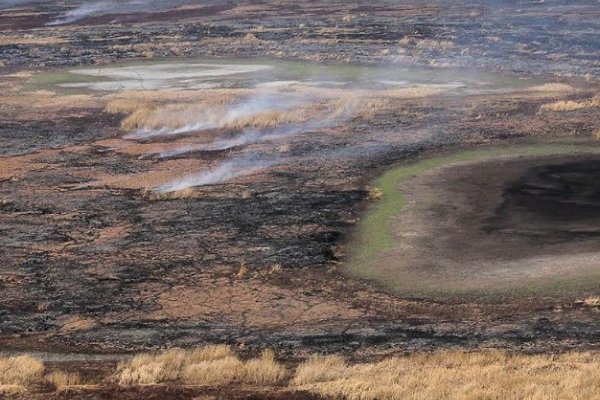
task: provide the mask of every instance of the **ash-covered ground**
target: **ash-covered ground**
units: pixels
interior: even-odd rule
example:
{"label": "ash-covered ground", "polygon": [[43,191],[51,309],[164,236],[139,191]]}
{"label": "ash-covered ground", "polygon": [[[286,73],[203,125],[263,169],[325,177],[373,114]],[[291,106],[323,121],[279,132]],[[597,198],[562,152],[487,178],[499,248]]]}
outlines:
{"label": "ash-covered ground", "polygon": [[[114,353],[213,342],[243,345],[248,349],[269,346],[294,355],[313,350],[353,352],[358,355],[454,346],[538,349],[595,348],[600,335],[597,311],[572,298],[523,297],[503,300],[438,301],[400,297],[344,273],[346,245],[368,201],[369,180],[386,168],[423,154],[502,141],[516,144],[589,140],[600,130],[598,102],[600,8],[597,2],[478,2],[454,4],[389,1],[347,2],[248,1],[236,2],[89,2],[61,4],[50,1],[11,1],[0,7],[0,154],[0,342],[5,350]],[[212,75],[188,80],[189,68],[164,82],[164,74],[176,74],[181,62],[216,70]],[[272,66],[269,70],[238,71],[225,76],[215,63],[237,66]],[[157,79],[146,67],[160,65]],[[247,105],[232,116],[231,107]],[[351,64],[367,71],[346,70]]]}

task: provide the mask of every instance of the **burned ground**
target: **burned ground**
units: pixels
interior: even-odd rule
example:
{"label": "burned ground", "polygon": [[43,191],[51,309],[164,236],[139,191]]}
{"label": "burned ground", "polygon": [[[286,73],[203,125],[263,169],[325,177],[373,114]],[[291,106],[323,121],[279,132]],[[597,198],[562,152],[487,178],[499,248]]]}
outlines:
{"label": "burned ground", "polygon": [[[176,10],[88,16],[68,25],[46,26],[66,13],[49,1],[0,11],[0,89],[0,291],[0,343],[6,351],[30,351],[107,353],[114,360],[132,351],[215,342],[243,346],[249,353],[268,346],[293,359],[312,351],[343,352],[357,358],[458,346],[466,348],[496,347],[534,351],[596,349],[600,335],[597,308],[582,303],[580,295],[552,298],[541,296],[439,300],[399,296],[378,284],[347,275],[348,246],[369,201],[370,180],[385,169],[448,151],[506,142],[516,146],[588,140],[600,130],[597,106],[562,112],[542,112],[540,106],[556,101],[589,101],[598,95],[598,8],[596,3],[569,5],[558,2],[494,5],[483,3],[449,6],[383,2],[358,6],[331,2],[266,2],[228,3]],[[57,87],[50,81],[34,80],[56,67],[106,64],[121,60],[186,59],[212,55],[256,58],[271,57],[285,59],[430,67],[464,66],[465,75],[477,76],[477,71],[504,73],[523,86],[484,92],[466,90],[411,98],[396,97],[369,113],[351,116],[343,125],[314,130],[284,143],[274,141],[245,144],[223,150],[202,150],[160,158],[161,146],[188,143],[181,137],[126,141],[120,123],[128,114],[106,111],[107,95]],[[598,161],[594,159],[556,167],[534,166],[514,181],[487,230],[525,229],[544,210],[526,205],[543,203],[564,210],[564,198],[556,200],[554,190],[586,185],[587,198],[573,197],[567,205],[587,204],[592,215],[597,215],[595,179]],[[151,191],[172,175],[212,167],[222,160],[245,155],[249,148],[257,155],[286,160],[256,173],[162,198]],[[81,394],[81,398],[138,398],[165,395],[151,390],[106,388],[106,393]],[[167,386],[168,396],[186,398],[219,394]],[[596,231],[588,215],[577,220],[589,224],[586,234]],[[593,175],[564,174],[563,169],[585,171]],[[223,132],[230,138],[239,133],[234,129]],[[239,399],[254,395],[241,391]],[[556,86],[539,89],[546,82]]]}

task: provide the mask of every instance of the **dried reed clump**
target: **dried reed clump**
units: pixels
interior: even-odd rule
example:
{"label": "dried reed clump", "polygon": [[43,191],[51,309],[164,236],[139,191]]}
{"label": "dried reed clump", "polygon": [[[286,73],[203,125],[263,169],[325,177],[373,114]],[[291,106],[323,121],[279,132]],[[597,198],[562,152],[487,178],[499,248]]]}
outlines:
{"label": "dried reed clump", "polygon": [[590,307],[600,307],[600,296],[592,296],[587,298],[582,302],[587,306]]}
{"label": "dried reed clump", "polygon": [[244,262],[243,261],[240,265],[240,267],[236,275],[238,278],[242,279],[248,276],[249,272],[249,268],[248,268],[246,263]]}
{"label": "dried reed clump", "polygon": [[383,190],[375,187],[376,188],[370,188],[368,191],[368,198],[371,200],[380,200],[383,195]]}
{"label": "dried reed clump", "polygon": [[120,385],[146,385],[178,380],[188,384],[199,385],[220,385],[229,384],[234,382],[265,385],[274,384],[282,380],[286,373],[285,369],[274,360],[273,352],[266,351],[258,358],[243,362],[228,346],[218,345],[212,345],[189,350],[174,349],[158,354],[142,354],[134,357],[127,362],[119,364],[117,371],[117,379]]}
{"label": "dried reed clump", "polygon": [[181,373],[181,379],[184,383],[199,385],[222,385],[229,384],[237,380],[244,375],[245,371],[243,362],[236,357],[227,357],[222,359],[193,363],[185,366]]}
{"label": "dried reed clump", "polygon": [[293,385],[299,386],[323,382],[334,381],[341,379],[347,374],[348,366],[344,358],[338,355],[320,356],[322,355],[312,355],[310,358],[302,363],[297,367],[295,375],[292,381]]}
{"label": "dried reed clump", "polygon": [[600,95],[588,100],[576,101],[569,100],[565,101],[558,101],[550,103],[544,104],[540,107],[540,111],[545,112],[565,112],[591,108],[600,108]]}
{"label": "dried reed clump", "polygon": [[44,366],[43,362],[36,358],[26,355],[19,355],[21,356],[4,357],[0,357],[0,385],[22,385],[38,379],[42,376],[44,370]]}
{"label": "dried reed clump", "polygon": [[[246,127],[267,128],[273,128],[283,124],[303,122],[309,117],[309,111],[306,107],[292,110],[266,110],[250,115],[243,115],[237,116],[229,114],[232,104],[224,104],[220,101],[212,101],[210,105],[206,100],[192,103],[179,103],[159,105],[143,100],[126,98],[111,100],[104,109],[110,113],[122,113],[129,114],[121,121],[121,128],[125,130],[132,130],[141,128],[158,129],[166,127],[175,129],[196,124],[199,120],[210,121],[217,127],[227,129],[241,129]],[[204,114],[205,118],[198,117]],[[209,106],[210,112],[206,111]]]}
{"label": "dried reed clump", "polygon": [[142,191],[142,195],[147,199],[151,201],[164,201],[173,200],[195,198],[196,194],[193,188],[188,188],[184,189],[170,192],[157,192],[151,189],[146,189]]}
{"label": "dried reed clump", "polygon": [[392,358],[380,362],[348,365],[339,357],[312,357],[298,367],[292,383],[297,389],[306,390],[329,398],[357,400],[459,399],[463,400],[488,399],[508,400],[525,399],[600,399],[600,377],[598,372],[600,365],[600,356],[595,353],[572,353],[560,355],[513,355],[498,351],[485,351],[474,353],[467,353],[459,351],[443,351],[431,354],[422,354]]}
{"label": "dried reed clump", "polygon": [[252,359],[246,362],[244,367],[245,369],[245,382],[252,384],[263,385],[273,384],[281,381],[286,376],[286,372],[285,368],[275,361],[275,355],[273,351],[269,349],[265,349],[262,353],[260,358]]}
{"label": "dried reed clump", "polygon": [[55,385],[57,389],[61,390],[76,386],[82,385],[82,381],[81,376],[77,373],[72,373],[61,371],[55,371],[45,376],[45,380]]}

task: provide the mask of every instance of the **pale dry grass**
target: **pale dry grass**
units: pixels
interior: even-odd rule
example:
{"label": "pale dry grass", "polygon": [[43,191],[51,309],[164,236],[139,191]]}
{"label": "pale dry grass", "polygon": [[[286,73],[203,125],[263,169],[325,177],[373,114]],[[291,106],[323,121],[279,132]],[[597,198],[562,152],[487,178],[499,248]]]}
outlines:
{"label": "pale dry grass", "polygon": [[552,399],[600,399],[600,357],[594,353],[573,353],[561,355],[512,355],[498,351],[487,351],[472,353],[457,351],[443,351],[432,354],[420,354],[404,357],[391,358],[380,362],[353,365],[349,366],[339,356],[325,357],[313,357],[300,365],[292,382],[293,387],[336,399],[366,400],[454,399],[458,400],[483,399],[512,400],[521,399],[543,400]]}
{"label": "pale dry grass", "polygon": [[23,385],[11,384],[0,384],[0,394],[5,394],[9,395],[10,394],[17,394],[26,391],[25,387]]}
{"label": "pale dry grass", "polygon": [[0,37],[0,45],[45,45],[66,43],[67,39],[61,37],[53,36],[29,35],[22,36],[8,36]]}
{"label": "pale dry grass", "polygon": [[432,87],[422,86],[416,86],[414,87],[410,87],[400,88],[385,90],[379,92],[375,92],[374,97],[386,98],[403,99],[415,99],[443,94],[449,91],[447,88]]}
{"label": "pale dry grass", "polygon": [[196,198],[196,194],[193,188],[187,188],[185,189],[169,192],[157,192],[151,189],[147,189],[142,191],[142,195],[147,199],[151,201],[162,201]]}
{"label": "pale dry grass", "polygon": [[258,385],[267,385],[274,384],[281,381],[286,376],[286,372],[285,368],[275,361],[275,353],[271,350],[268,349],[263,351],[260,358],[250,360],[245,363],[245,382]]}
{"label": "pale dry grass", "polygon": [[588,100],[576,101],[569,100],[565,101],[558,101],[550,103],[544,104],[540,107],[540,111],[545,112],[565,112],[591,108],[600,108],[600,95]]}
{"label": "pale dry grass", "polygon": [[169,350],[159,354],[141,354],[118,366],[117,373],[117,379],[120,385],[148,385],[177,380],[194,385],[210,385],[214,386],[230,384],[234,382],[265,385],[279,382],[285,375],[285,369],[276,362],[272,352],[263,352],[262,357],[243,362],[228,346],[212,345],[189,350],[177,349]]}
{"label": "pale dry grass", "polygon": [[376,188],[372,188],[368,189],[368,198],[371,200],[380,200],[383,195],[383,190],[379,188],[375,187]]}
{"label": "pale dry grass", "polygon": [[22,385],[38,379],[42,376],[44,370],[44,366],[42,362],[36,358],[26,355],[19,355],[21,356],[3,357],[0,358],[0,384],[5,385]]}
{"label": "pale dry grass", "polygon": [[531,87],[527,90],[534,92],[571,92],[575,89],[573,87],[567,84],[559,83],[544,83],[546,84]]}
{"label": "pale dry grass", "polygon": [[244,376],[245,372],[244,363],[236,357],[231,356],[225,358],[188,364],[183,369],[181,375],[181,380],[187,384],[202,385],[209,385],[213,386],[224,385],[232,383]]}
{"label": "pale dry grass", "polygon": [[[156,105],[149,101],[137,99],[119,99],[111,101],[107,104],[106,111],[112,113],[125,113],[130,114],[121,122],[121,127],[126,130],[131,130],[141,128],[157,129],[166,127],[175,129],[194,124],[200,120],[213,119],[218,127],[225,129],[239,129],[247,127],[266,128],[273,128],[279,125],[305,121],[308,117],[307,110],[302,108],[291,110],[271,110],[267,108],[263,111],[253,115],[234,117],[228,117],[228,112],[235,104],[223,104],[224,98],[217,98],[210,102],[203,101],[195,103],[178,103],[162,105]],[[211,112],[207,116],[207,107],[211,107]]]}
{"label": "pale dry grass", "polygon": [[45,376],[45,380],[55,385],[57,389],[62,390],[77,386],[81,386],[83,382],[82,381],[81,376],[77,373],[73,373],[61,371],[55,371]]}
{"label": "pale dry grass", "polygon": [[313,385],[320,382],[325,382],[337,380],[347,372],[348,366],[344,358],[338,355],[323,356],[319,355],[312,355],[309,359],[302,363],[297,367],[295,375],[291,383],[296,386],[309,385]]}
{"label": "pale dry grass", "polygon": [[424,49],[433,50],[447,50],[455,48],[456,46],[452,41],[446,40],[439,40],[424,38],[425,39],[413,37],[408,36],[400,39],[398,43],[402,46],[413,47]]}
{"label": "pale dry grass", "polygon": [[587,306],[590,307],[600,307],[600,296],[592,296],[587,298],[582,302]]}

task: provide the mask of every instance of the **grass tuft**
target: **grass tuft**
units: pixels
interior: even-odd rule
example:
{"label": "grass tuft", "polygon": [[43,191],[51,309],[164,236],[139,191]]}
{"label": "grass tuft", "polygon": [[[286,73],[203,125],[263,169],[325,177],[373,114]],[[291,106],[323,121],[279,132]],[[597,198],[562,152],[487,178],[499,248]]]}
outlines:
{"label": "grass tuft", "polygon": [[178,349],[173,349],[157,354],[142,354],[134,357],[127,362],[121,363],[117,369],[117,380],[120,385],[150,385],[173,381],[181,381],[187,384],[219,386],[234,383],[242,383],[266,385],[277,383],[283,379],[286,373],[285,368],[277,363],[271,351],[264,351],[261,357],[244,362],[227,346],[219,345],[212,345],[188,350]]}
{"label": "grass tuft", "polygon": [[62,390],[67,389],[71,387],[78,386],[82,385],[82,381],[81,376],[77,373],[72,373],[61,371],[56,371],[46,375],[45,380],[55,385],[58,390]]}
{"label": "grass tuft", "polygon": [[296,389],[305,390],[331,399],[370,400],[458,399],[463,400],[488,399],[508,400],[527,399],[600,399],[600,378],[598,374],[600,359],[597,353],[572,353],[560,355],[514,355],[498,351],[467,353],[460,351],[442,351],[431,354],[418,354],[387,359],[380,362],[348,365],[340,357],[312,357],[297,368],[292,384]]}

